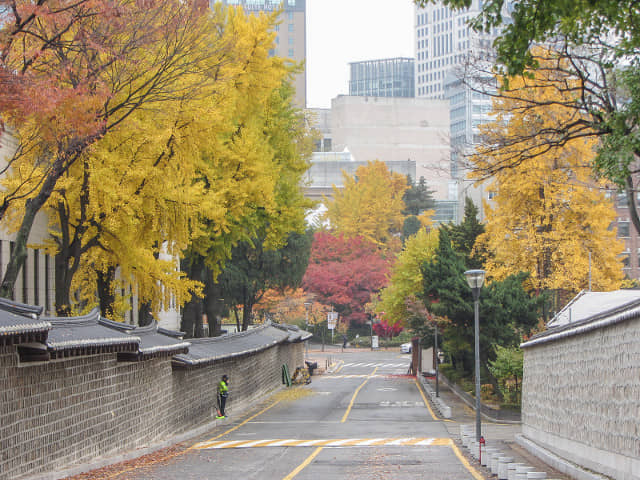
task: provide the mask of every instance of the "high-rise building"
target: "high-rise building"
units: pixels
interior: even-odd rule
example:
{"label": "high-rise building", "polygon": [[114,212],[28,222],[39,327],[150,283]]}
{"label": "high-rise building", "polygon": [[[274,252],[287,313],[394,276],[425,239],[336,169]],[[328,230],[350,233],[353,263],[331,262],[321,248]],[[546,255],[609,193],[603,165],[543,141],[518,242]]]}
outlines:
{"label": "high-rise building", "polygon": [[[276,27],[276,43],[271,54],[300,63],[304,62],[306,58],[306,0],[209,0],[211,4],[220,3],[225,5],[240,6],[248,13],[271,12],[281,9],[280,22]],[[296,95],[295,99],[296,105],[300,108],[306,108],[306,69],[303,69],[296,77],[295,81]]]}
{"label": "high-rise building", "polygon": [[350,63],[349,95],[357,96],[398,97],[413,98],[415,94],[415,60],[411,58],[391,58],[385,59],[354,62]]}
{"label": "high-rise building", "polygon": [[[416,95],[420,97],[449,100],[450,109],[450,125],[449,134],[451,147],[450,162],[451,177],[455,183],[451,188],[457,190],[458,204],[458,218],[462,218],[465,197],[470,196],[480,211],[481,221],[484,216],[482,201],[488,193],[468,180],[463,157],[473,152],[475,146],[480,142],[479,125],[490,120],[491,98],[486,94],[488,82],[486,76],[478,79],[478,69],[474,64],[479,61],[486,63],[492,48],[492,44],[497,35],[497,30],[483,33],[476,32],[468,25],[468,21],[477,15],[481,9],[482,0],[473,0],[470,7],[465,10],[456,10],[448,8],[441,3],[429,4],[423,8],[416,8],[415,14],[416,42]],[[468,73],[471,69],[476,70],[472,75]]]}
{"label": "high-rise building", "polygon": [[467,61],[470,53],[475,52],[489,51],[497,33],[495,29],[488,33],[479,33],[472,30],[468,25],[468,21],[478,15],[483,0],[473,0],[471,6],[465,10],[454,10],[439,3],[429,4],[423,8],[416,8],[415,20],[416,38],[416,95],[421,97],[445,99],[444,84],[445,78],[451,70]]}

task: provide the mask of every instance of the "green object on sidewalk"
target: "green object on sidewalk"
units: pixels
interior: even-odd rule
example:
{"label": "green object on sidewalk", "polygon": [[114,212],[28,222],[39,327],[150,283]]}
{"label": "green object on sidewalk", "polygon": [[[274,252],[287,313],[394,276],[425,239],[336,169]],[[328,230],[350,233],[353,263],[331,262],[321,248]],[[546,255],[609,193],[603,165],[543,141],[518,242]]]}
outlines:
{"label": "green object on sidewalk", "polygon": [[288,367],[285,363],[282,366],[282,382],[288,386],[290,388],[292,384],[290,375]]}

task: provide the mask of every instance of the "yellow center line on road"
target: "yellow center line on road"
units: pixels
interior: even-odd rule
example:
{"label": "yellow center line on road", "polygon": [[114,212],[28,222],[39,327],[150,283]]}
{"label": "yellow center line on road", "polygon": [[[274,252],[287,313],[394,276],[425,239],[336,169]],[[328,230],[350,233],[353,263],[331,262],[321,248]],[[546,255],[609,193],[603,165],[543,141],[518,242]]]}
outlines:
{"label": "yellow center line on road", "polygon": [[484,477],[472,466],[471,466],[467,460],[460,451],[458,447],[452,441],[450,445],[453,450],[455,454],[463,465],[471,474],[475,480],[484,480]]}
{"label": "yellow center line on road", "polygon": [[290,480],[292,479],[312,462],[317,455],[323,450],[323,447],[319,447],[301,464],[282,480]]}
{"label": "yellow center line on road", "polygon": [[378,368],[377,366],[370,375],[368,375],[366,380],[357,388],[345,413],[341,421],[341,423],[345,423],[350,412],[352,408],[356,398],[359,392],[373,375],[375,374]]}

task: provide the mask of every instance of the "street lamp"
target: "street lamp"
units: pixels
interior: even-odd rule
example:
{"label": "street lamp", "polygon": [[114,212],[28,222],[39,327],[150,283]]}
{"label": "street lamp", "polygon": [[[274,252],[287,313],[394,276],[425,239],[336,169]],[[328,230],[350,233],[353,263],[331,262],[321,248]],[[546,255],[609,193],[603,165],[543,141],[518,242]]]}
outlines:
{"label": "street lamp", "polygon": [[476,441],[480,443],[481,433],[481,401],[480,378],[479,334],[479,299],[480,291],[484,281],[485,275],[485,270],[469,270],[464,272],[468,284],[471,288],[474,300],[474,320],[475,342],[475,384],[476,406]]}

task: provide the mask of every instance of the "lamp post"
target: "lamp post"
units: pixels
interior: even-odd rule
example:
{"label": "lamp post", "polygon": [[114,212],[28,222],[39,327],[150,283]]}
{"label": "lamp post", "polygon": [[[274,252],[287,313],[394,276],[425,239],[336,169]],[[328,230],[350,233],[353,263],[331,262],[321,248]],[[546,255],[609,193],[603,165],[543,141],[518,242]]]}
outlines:
{"label": "lamp post", "polygon": [[475,343],[475,384],[476,406],[476,441],[480,443],[481,435],[481,406],[480,373],[479,338],[479,299],[480,291],[484,281],[485,274],[485,270],[469,270],[464,273],[468,284],[471,288],[474,300],[474,321]]}
{"label": "lamp post", "polygon": [[439,397],[439,366],[438,343],[438,325],[434,322],[435,333],[434,344],[434,350],[435,364],[436,362],[435,369],[436,391],[436,397]]}

